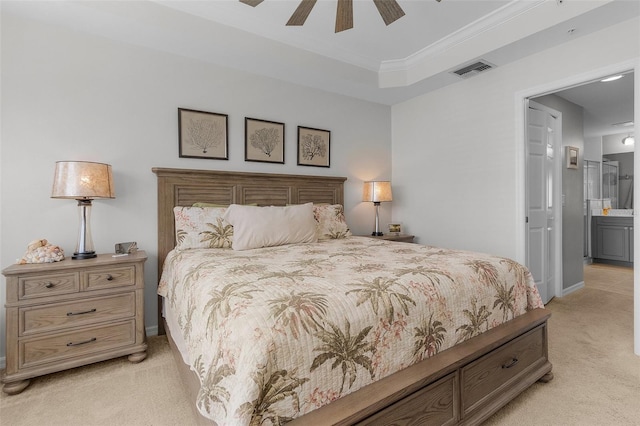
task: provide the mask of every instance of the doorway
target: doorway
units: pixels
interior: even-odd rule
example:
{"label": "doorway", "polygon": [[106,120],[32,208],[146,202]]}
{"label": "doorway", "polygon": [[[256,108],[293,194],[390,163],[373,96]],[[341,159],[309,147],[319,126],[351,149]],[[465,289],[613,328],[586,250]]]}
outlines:
{"label": "doorway", "polygon": [[[633,117],[635,123],[640,122],[640,79],[639,75],[640,69],[640,63],[636,60],[631,60],[626,62],[605,67],[553,83],[524,91],[516,94],[516,131],[516,138],[519,142],[516,146],[518,153],[520,171],[517,186],[521,192],[518,197],[518,211],[522,212],[523,225],[517,239],[522,243],[520,257],[526,259],[526,225],[525,220],[527,216],[525,195],[527,183],[525,147],[526,127],[526,111],[528,107],[528,100],[540,96],[550,94],[573,87],[598,80],[616,73],[625,73],[634,79],[635,87],[633,94],[635,109]],[[634,352],[640,356],[640,275],[637,268],[634,272]],[[584,285],[584,282],[578,283],[577,287],[570,284],[566,287],[561,279],[557,284],[557,296],[561,297]],[[582,210],[576,219],[577,223],[583,223],[580,219],[583,215]],[[640,190],[633,189],[634,197],[640,196]],[[640,171],[640,165],[635,164],[634,170]],[[636,223],[638,215],[634,215],[633,219]],[[578,253],[582,259],[582,248]],[[634,226],[634,235],[636,231],[639,226]],[[582,154],[579,161],[582,166]],[[633,239],[638,242],[638,237]],[[565,169],[563,164],[563,174]],[[634,250],[635,254],[639,250]]]}

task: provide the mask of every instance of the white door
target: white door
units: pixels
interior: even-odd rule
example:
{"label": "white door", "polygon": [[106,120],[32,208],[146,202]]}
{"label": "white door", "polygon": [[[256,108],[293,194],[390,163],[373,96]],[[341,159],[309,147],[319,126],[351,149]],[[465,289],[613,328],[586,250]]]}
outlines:
{"label": "white door", "polygon": [[560,163],[558,142],[556,137],[559,133],[559,113],[529,100],[527,119],[527,144],[526,148],[527,188],[526,204],[527,214],[527,265],[533,276],[544,304],[556,296],[556,286],[561,276],[559,272],[561,265],[556,256],[561,255],[561,236],[558,224],[561,212],[558,200],[561,200],[558,167]]}

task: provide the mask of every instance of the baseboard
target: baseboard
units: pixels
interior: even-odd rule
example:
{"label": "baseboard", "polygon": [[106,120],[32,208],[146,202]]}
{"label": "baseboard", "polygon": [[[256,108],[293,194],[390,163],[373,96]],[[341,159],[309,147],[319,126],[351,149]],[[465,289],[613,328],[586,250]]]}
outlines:
{"label": "baseboard", "polygon": [[583,288],[585,287],[584,281],[579,282],[567,288],[562,290],[562,297],[563,297],[573,292]]}
{"label": "baseboard", "polygon": [[629,267],[633,268],[634,265],[633,262],[621,261],[612,260],[604,259],[598,259],[593,261],[594,264],[605,264],[617,266]]}

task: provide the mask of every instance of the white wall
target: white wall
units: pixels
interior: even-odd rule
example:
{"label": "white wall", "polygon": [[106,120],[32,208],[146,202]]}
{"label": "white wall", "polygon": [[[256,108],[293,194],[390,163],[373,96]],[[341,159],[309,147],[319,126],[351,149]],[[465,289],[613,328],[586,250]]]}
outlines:
{"label": "white wall", "polygon": [[602,138],[602,155],[613,154],[625,153],[630,152],[634,152],[635,145],[623,145],[622,140],[624,137],[629,135],[634,136],[634,132],[633,129],[630,129],[629,133],[616,134],[610,135],[604,135]]}
{"label": "white wall", "polygon": [[591,137],[585,138],[584,160],[587,160],[601,162],[602,160],[602,137],[600,136]]}
{"label": "white wall", "polygon": [[[85,160],[105,162],[113,166],[116,191],[116,200],[95,200],[92,215],[93,238],[97,252],[113,252],[114,243],[133,240],[150,255],[145,272],[145,318],[147,328],[156,326],[157,243],[156,180],[151,168],[155,166],[166,167],[346,176],[345,205],[349,225],[356,234],[369,234],[373,228],[374,206],[361,202],[362,180],[391,178],[391,107],[361,101],[155,51],[131,46],[9,15],[5,11],[2,15],[2,63],[1,198],[0,251],[2,267],[6,267],[21,257],[30,240],[44,238],[61,246],[69,256],[75,248],[78,225],[76,203],[71,200],[49,199],[56,160]],[[229,161],[178,158],[177,131],[177,107],[182,107],[229,114]],[[244,116],[285,122],[285,164],[248,163],[244,161]],[[331,130],[331,168],[296,166],[296,128],[297,124]],[[2,285],[0,300],[0,358],[5,355],[4,290]],[[382,224],[391,221],[391,208],[382,206]]]}
{"label": "white wall", "polygon": [[[405,228],[416,235],[420,243],[488,252],[513,258],[522,262],[524,226],[523,197],[517,183],[523,181],[523,148],[517,145],[517,121],[522,113],[516,101],[519,93],[613,64],[638,59],[640,55],[640,21],[633,19],[592,34],[565,43],[505,66],[501,66],[472,78],[410,100],[392,107],[393,147],[394,220],[403,222]],[[636,99],[640,90],[636,87]]]}

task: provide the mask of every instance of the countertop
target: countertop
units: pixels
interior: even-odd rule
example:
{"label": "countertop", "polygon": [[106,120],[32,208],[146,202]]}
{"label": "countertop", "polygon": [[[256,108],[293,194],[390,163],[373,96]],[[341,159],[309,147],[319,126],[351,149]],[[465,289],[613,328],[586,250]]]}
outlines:
{"label": "countertop", "polygon": [[603,210],[599,209],[593,209],[591,213],[592,216],[614,216],[631,217],[635,214],[633,209],[609,209],[608,214],[603,214]]}

